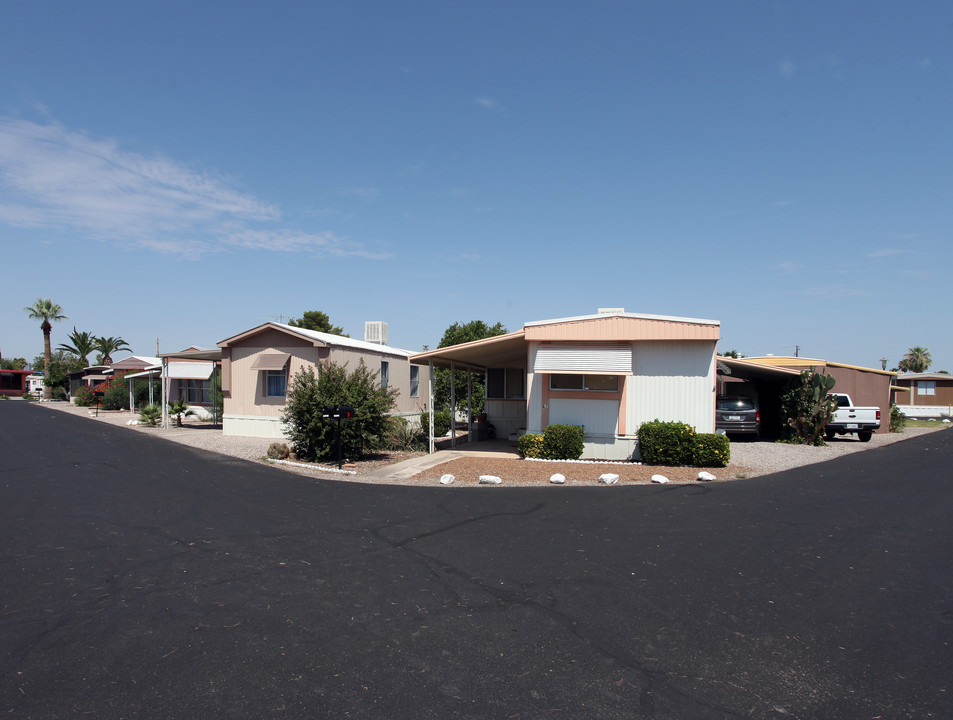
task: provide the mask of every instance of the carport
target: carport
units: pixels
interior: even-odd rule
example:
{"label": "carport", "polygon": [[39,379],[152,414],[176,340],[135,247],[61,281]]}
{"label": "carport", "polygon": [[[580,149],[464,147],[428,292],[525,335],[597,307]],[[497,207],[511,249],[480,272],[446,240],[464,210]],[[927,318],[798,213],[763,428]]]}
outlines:
{"label": "carport", "polygon": [[774,367],[725,356],[717,356],[717,395],[744,395],[757,401],[761,419],[761,430],[762,436],[773,439],[780,437],[784,421],[781,411],[780,397],[788,381],[799,376],[800,371],[782,367]]}
{"label": "carport", "polygon": [[[517,368],[525,375],[527,347],[524,330],[514,332],[457,345],[418,353],[410,358],[411,364],[428,366],[430,394],[428,407],[434,408],[434,368],[439,367],[451,370],[451,417],[454,428],[457,408],[456,389],[454,377],[456,370],[467,370],[467,386],[468,442],[473,438],[472,415],[469,401],[472,391],[471,377],[474,372],[485,375],[488,368]],[[435,452],[435,443],[433,423],[433,412],[431,412],[428,432],[430,453]],[[456,433],[451,431],[451,447],[456,447]]]}

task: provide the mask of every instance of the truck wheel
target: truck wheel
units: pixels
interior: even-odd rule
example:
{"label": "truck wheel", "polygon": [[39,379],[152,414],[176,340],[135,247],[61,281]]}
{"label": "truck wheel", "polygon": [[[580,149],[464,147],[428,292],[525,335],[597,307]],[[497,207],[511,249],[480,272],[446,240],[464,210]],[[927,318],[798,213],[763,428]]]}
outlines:
{"label": "truck wheel", "polygon": [[834,439],[836,435],[837,434],[833,431],[829,430],[825,430],[825,438],[829,441]]}
{"label": "truck wheel", "polygon": [[872,437],[872,431],[858,431],[858,437],[861,442],[869,442]]}

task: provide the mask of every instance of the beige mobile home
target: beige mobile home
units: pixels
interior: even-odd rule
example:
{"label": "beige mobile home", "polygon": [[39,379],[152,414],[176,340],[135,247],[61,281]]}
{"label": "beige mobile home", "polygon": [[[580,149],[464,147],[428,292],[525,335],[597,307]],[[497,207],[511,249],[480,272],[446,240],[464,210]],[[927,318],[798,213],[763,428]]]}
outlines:
{"label": "beige mobile home", "polygon": [[319,372],[321,362],[329,361],[355,368],[362,361],[371,371],[379,373],[381,384],[398,389],[397,405],[393,413],[415,421],[425,409],[429,396],[429,385],[425,372],[409,363],[410,352],[374,342],[364,341],[295,327],[275,322],[268,322],[222,341],[218,345],[222,350],[223,433],[227,435],[251,436],[281,439],[285,437],[281,420],[288,388],[298,370],[310,367]]}
{"label": "beige mobile home", "polygon": [[486,420],[494,426],[497,438],[544,431],[549,424],[582,425],[585,429],[584,457],[623,460],[636,456],[636,433],[641,423],[657,419],[686,422],[705,434],[714,431],[715,405],[715,350],[720,328],[718,321],[631,313],[616,309],[590,315],[525,323],[523,330],[495,337],[417,354],[411,359],[414,364],[473,370],[486,373]]}

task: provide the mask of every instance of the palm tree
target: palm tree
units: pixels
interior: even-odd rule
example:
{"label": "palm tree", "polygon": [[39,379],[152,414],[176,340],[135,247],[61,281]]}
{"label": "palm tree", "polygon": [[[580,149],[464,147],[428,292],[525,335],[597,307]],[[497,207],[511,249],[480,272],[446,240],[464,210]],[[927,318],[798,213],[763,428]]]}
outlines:
{"label": "palm tree", "polygon": [[131,350],[130,346],[120,337],[107,337],[103,336],[94,338],[94,349],[100,353],[99,363],[103,365],[111,365],[113,361],[111,357],[112,353],[124,350]]}
{"label": "palm tree", "polygon": [[[34,304],[24,308],[31,319],[42,319],[41,326],[44,337],[44,360],[46,377],[49,377],[52,352],[51,345],[51,334],[52,326],[50,321],[57,321],[65,318],[62,307],[55,303],[50,298],[44,299],[38,298]],[[52,396],[52,386],[44,385],[44,398],[49,400]]]}
{"label": "palm tree", "polygon": [[60,344],[57,349],[71,353],[75,355],[87,366],[89,365],[88,356],[96,350],[96,338],[86,331],[77,331],[74,325],[73,332],[67,335],[72,344]]}
{"label": "palm tree", "polygon": [[918,346],[910,348],[899,364],[899,369],[909,372],[921,373],[926,371],[932,363],[932,358],[928,349]]}

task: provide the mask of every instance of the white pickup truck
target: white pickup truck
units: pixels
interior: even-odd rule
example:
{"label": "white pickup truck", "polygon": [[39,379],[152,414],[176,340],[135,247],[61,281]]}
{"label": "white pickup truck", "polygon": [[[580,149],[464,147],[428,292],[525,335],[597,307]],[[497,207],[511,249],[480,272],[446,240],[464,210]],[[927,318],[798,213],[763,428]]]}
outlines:
{"label": "white pickup truck", "polygon": [[832,439],[839,434],[856,434],[859,440],[867,443],[871,438],[874,431],[879,429],[881,420],[881,410],[877,407],[854,407],[851,399],[848,394],[833,393],[832,395],[837,401],[837,407],[833,419],[825,428],[825,435],[828,440]]}

